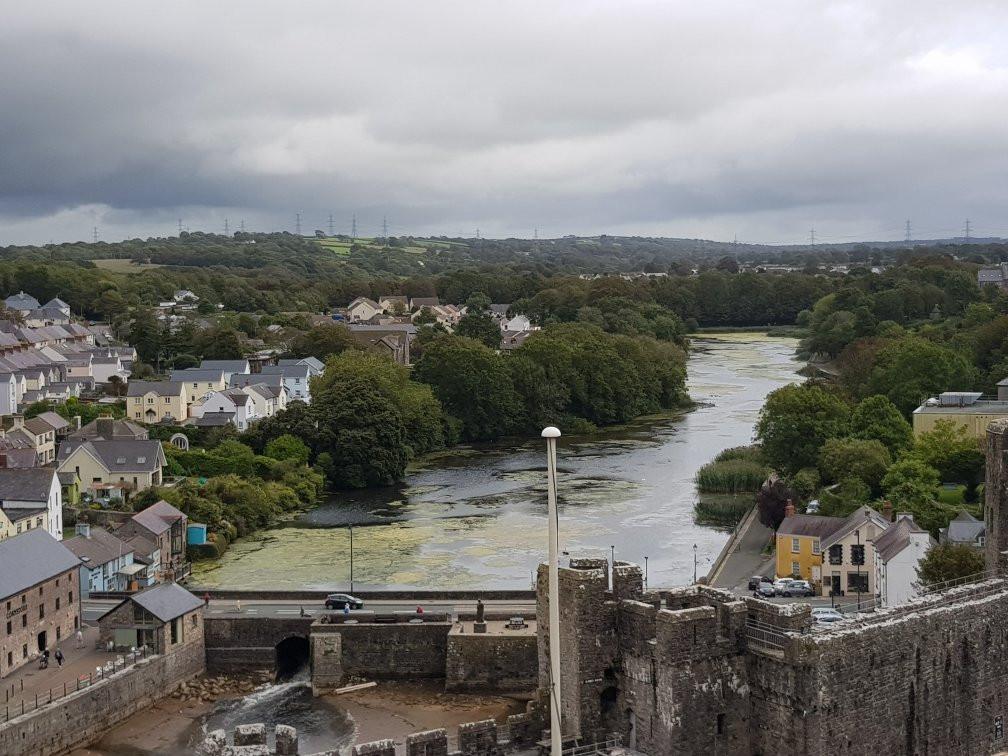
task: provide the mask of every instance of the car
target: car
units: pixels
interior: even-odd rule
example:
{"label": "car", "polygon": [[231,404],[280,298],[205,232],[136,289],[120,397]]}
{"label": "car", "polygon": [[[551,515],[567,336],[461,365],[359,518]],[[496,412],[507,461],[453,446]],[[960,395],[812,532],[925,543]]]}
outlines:
{"label": "car", "polygon": [[787,578],[779,578],[773,582],[773,585],[776,595],[784,595],[783,592],[790,584],[794,579],[789,577]]}
{"label": "car", "polygon": [[788,597],[794,596],[805,597],[816,595],[810,583],[804,580],[792,580],[783,589],[781,595]]}
{"label": "car", "polygon": [[771,579],[765,576],[756,575],[749,578],[748,589],[752,591],[756,590],[756,589],[761,582],[773,582]]}
{"label": "car", "polygon": [[348,606],[352,609],[362,609],[364,605],[364,601],[349,594],[336,593],[327,595],[324,603],[327,609],[342,609]]}
{"label": "car", "polygon": [[835,609],[827,607],[821,608],[813,608],[811,611],[812,619],[817,623],[827,624],[835,622],[845,621],[846,619],[842,613]]}
{"label": "car", "polygon": [[771,598],[776,595],[773,584],[767,580],[764,581],[760,582],[754,590],[754,597],[759,598]]}

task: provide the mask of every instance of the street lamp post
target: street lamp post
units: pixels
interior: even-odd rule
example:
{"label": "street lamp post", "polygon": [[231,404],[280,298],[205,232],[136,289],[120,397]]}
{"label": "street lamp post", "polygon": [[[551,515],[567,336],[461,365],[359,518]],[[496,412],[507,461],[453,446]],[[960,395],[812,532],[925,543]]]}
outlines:
{"label": "street lamp post", "polygon": [[648,557],[646,554],[644,557],[645,564],[644,583],[644,587],[646,591],[648,588]]}
{"label": "street lamp post", "polygon": [[546,439],[548,484],[549,562],[548,566],[549,590],[549,645],[550,667],[550,724],[551,756],[562,756],[562,737],[561,732],[560,695],[561,671],[559,627],[558,566],[558,525],[556,483],[556,440],[561,434],[558,428],[550,426],[542,431],[541,436]]}
{"label": "street lamp post", "polygon": [[353,594],[354,588],[353,582],[354,578],[353,565],[353,530],[352,526],[348,526],[349,530],[350,559],[350,570],[349,575],[350,593]]}
{"label": "street lamp post", "polygon": [[614,590],[615,586],[615,565],[614,552],[615,546],[611,544],[610,577],[610,590]]}
{"label": "street lamp post", "polygon": [[697,552],[698,548],[697,543],[693,545],[694,560],[694,564],[693,583],[696,584],[697,580]]}

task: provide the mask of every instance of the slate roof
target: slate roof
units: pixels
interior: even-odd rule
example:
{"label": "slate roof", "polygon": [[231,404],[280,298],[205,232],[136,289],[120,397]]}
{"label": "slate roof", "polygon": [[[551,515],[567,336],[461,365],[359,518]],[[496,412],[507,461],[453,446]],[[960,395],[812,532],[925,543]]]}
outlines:
{"label": "slate roof", "polygon": [[37,414],[37,417],[47,423],[53,430],[60,431],[70,426],[70,422],[55,412],[48,411]]}
{"label": "slate roof", "polygon": [[36,435],[41,435],[52,432],[56,429],[44,419],[37,416],[35,417],[29,418],[24,421],[24,427],[28,430]]}
{"label": "slate roof", "polygon": [[52,299],[43,305],[42,308],[66,309],[70,309],[70,305],[65,302],[57,297]]}
{"label": "slate roof", "polygon": [[260,375],[266,376],[271,375],[281,375],[285,377],[299,377],[308,378],[311,372],[310,368],[306,365],[278,365],[276,366],[264,366],[261,371]]}
{"label": "slate roof", "polygon": [[82,447],[93,456],[110,472],[155,472],[163,463],[163,452],[160,442],[155,440],[67,440],[59,447],[58,462],[62,464],[78,449]]}
{"label": "slate roof", "polygon": [[66,539],[62,542],[64,546],[78,556],[85,565],[91,569],[117,559],[122,555],[131,553],[133,549],[127,544],[103,528],[99,527],[90,527],[90,537],[79,535]]}
{"label": "slate roof", "polygon": [[978,537],[985,534],[985,523],[963,510],[949,524],[947,528],[943,528],[940,532],[943,542],[962,543],[974,544]]}
{"label": "slate roof", "polygon": [[435,307],[440,305],[439,298],[435,296],[436,297],[416,297],[411,299],[410,306],[414,309],[425,307]]}
{"label": "slate roof", "polygon": [[912,533],[925,533],[925,531],[908,518],[904,517],[889,528],[875,540],[874,545],[879,557],[886,563],[903,550],[910,542]]}
{"label": "slate roof", "polygon": [[127,420],[108,418],[97,418],[68,435],[67,439],[75,440],[148,440],[149,432],[144,428]]}
{"label": "slate roof", "polygon": [[230,423],[235,416],[235,412],[206,412],[200,417],[191,419],[189,424],[199,427],[221,427]]}
{"label": "slate roof", "polygon": [[247,373],[250,368],[248,360],[202,360],[200,364],[200,370],[221,370],[230,373]]}
{"label": "slate roof", "polygon": [[11,597],[78,566],[80,559],[42,528],[36,528],[0,541],[0,563],[4,566],[0,573],[0,599]]}
{"label": "slate roof", "polygon": [[160,534],[170,529],[171,525],[178,520],[186,518],[186,515],[165,501],[161,500],[134,515],[131,519],[135,522],[154,534]]}
{"label": "slate roof", "polygon": [[844,518],[802,514],[795,514],[784,519],[777,531],[777,535],[784,536],[809,536],[816,537],[822,540],[830,536],[844,525]]}
{"label": "slate roof", "polygon": [[163,622],[168,622],[195,610],[203,606],[203,600],[199,598],[176,583],[171,582],[157,585],[136,594],[128,599],[139,605]]}
{"label": "slate roof", "polygon": [[365,297],[358,297],[350,303],[347,307],[348,310],[353,308],[355,305],[364,303],[370,305],[373,309],[380,310],[380,306],[375,302],[369,298]]}
{"label": "slate roof", "polygon": [[66,486],[72,485],[80,480],[79,479],[75,471],[66,471],[64,472],[58,472],[57,475],[61,485]]}
{"label": "slate roof", "polygon": [[225,371],[219,368],[212,369],[192,368],[181,370],[171,370],[171,380],[179,382],[195,382],[206,381],[219,382],[223,380]]}
{"label": "slate roof", "polygon": [[159,547],[156,542],[142,535],[135,535],[125,540],[125,543],[134,551],[134,562],[138,562],[144,564],[151,564],[153,554]]}
{"label": "slate roof", "polygon": [[264,398],[269,399],[278,398],[282,393],[283,387],[279,385],[271,385],[264,383],[255,383],[247,385],[248,390],[254,391]]}
{"label": "slate roof", "polygon": [[39,502],[47,505],[55,471],[51,468],[38,468],[22,469],[0,468],[0,503],[10,501],[18,501]]}
{"label": "slate roof", "polygon": [[321,372],[324,370],[325,366],[323,362],[314,356],[310,356],[300,359],[280,359],[277,363],[278,366],[301,365],[307,366],[315,372]]}
{"label": "slate roof", "polygon": [[127,397],[132,397],[143,396],[149,392],[153,392],[159,396],[181,396],[183,393],[183,383],[176,381],[130,381],[128,385]]}
{"label": "slate roof", "polygon": [[4,302],[8,309],[17,310],[32,310],[40,308],[40,304],[36,298],[23,292],[18,293],[7,297]]}
{"label": "slate roof", "polygon": [[889,528],[891,523],[875,510],[868,506],[861,506],[844,519],[842,526],[821,541],[820,549],[824,551],[832,545],[867,522],[873,521],[884,530]]}

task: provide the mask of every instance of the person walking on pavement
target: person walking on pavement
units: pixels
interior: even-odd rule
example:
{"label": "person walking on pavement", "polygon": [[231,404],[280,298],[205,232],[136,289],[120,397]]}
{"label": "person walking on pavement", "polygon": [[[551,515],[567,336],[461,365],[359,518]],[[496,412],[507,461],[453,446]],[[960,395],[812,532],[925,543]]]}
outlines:
{"label": "person walking on pavement", "polygon": [[344,615],[349,615],[350,611],[349,603],[345,603],[343,609],[343,611]]}
{"label": "person walking on pavement", "polygon": [[205,592],[204,597],[204,604],[205,608],[209,607],[210,600],[210,596],[209,592]]}
{"label": "person walking on pavement", "polygon": [[63,655],[61,651],[58,647],[54,655],[59,667],[62,667]]}
{"label": "person walking on pavement", "polygon": [[241,604],[240,599],[236,599],[236,611],[239,612],[241,611]]}
{"label": "person walking on pavement", "polygon": [[82,629],[78,629],[75,636],[76,642],[76,647],[80,649],[84,648]]}

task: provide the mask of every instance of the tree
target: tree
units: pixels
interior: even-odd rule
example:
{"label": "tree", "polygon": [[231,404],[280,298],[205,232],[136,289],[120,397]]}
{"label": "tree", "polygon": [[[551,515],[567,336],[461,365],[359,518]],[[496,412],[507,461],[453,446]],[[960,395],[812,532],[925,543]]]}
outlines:
{"label": "tree", "polygon": [[851,416],[850,433],[852,438],[879,441],[889,452],[892,457],[896,457],[913,442],[913,429],[897,408],[886,396],[875,395],[862,400],[855,408]]}
{"label": "tree", "polygon": [[908,455],[937,470],[941,481],[958,482],[967,486],[967,493],[973,491],[982,478],[982,473],[985,460],[979,440],[971,436],[966,428],[952,420],[938,420],[933,430],[922,433],[916,438]]}
{"label": "tree", "polygon": [[944,543],[932,546],[920,561],[917,569],[920,582],[925,586],[932,586],[954,580],[977,576],[985,570],[985,557],[983,552],[967,544]]}
{"label": "tree", "polygon": [[796,508],[799,502],[796,492],[792,490],[785,480],[778,478],[772,478],[763,484],[756,496],[757,511],[760,522],[766,526],[776,531],[785,517],[787,504],[789,499]]}
{"label": "tree", "polygon": [[491,298],[482,292],[475,292],[470,295],[465,304],[468,314],[482,314],[489,310],[491,303]]}
{"label": "tree", "polygon": [[244,353],[241,340],[237,331],[233,328],[221,327],[214,327],[198,333],[194,345],[194,350],[205,359],[240,359]]}
{"label": "tree", "polygon": [[907,511],[913,514],[915,523],[937,537],[940,528],[945,527],[955,514],[954,510],[939,501],[936,494],[939,478],[938,471],[918,459],[903,458],[890,467],[882,481],[882,486],[885,496],[892,504],[896,511]]}
{"label": "tree", "polygon": [[756,438],[761,443],[765,457],[774,468],[785,474],[792,474],[802,468],[817,465],[820,448],[828,438],[845,436],[849,429],[850,410],[842,400],[816,385],[806,384],[786,386],[770,393],[761,411],[756,427]]}
{"label": "tree", "polygon": [[134,313],[134,317],[129,334],[129,343],[136,348],[139,359],[149,363],[154,363],[157,359],[161,343],[160,327],[157,322],[152,311],[148,308],[139,308]]}
{"label": "tree", "polygon": [[962,355],[948,348],[917,337],[910,337],[885,348],[878,353],[875,366],[869,377],[867,387],[869,393],[887,396],[905,416],[909,417],[910,413],[919,406],[923,399],[944,391],[955,390],[970,390],[975,380],[975,371]]}
{"label": "tree", "polygon": [[290,357],[300,358],[312,356],[324,361],[332,355],[339,355],[346,351],[363,351],[363,347],[347,327],[334,324],[322,324],[298,335],[291,340],[288,351]]}
{"label": "tree", "polygon": [[501,330],[497,323],[488,315],[482,312],[475,311],[468,313],[461,318],[456,326],[455,331],[457,335],[471,338],[484,344],[488,347],[495,350],[500,348],[501,340]]}
{"label": "tree", "polygon": [[289,434],[284,434],[272,440],[266,444],[263,452],[265,456],[279,460],[294,460],[302,465],[307,465],[310,454],[310,449],[302,440]]}
{"label": "tree", "polygon": [[880,490],[881,481],[892,461],[889,451],[879,441],[849,438],[828,438],[821,450],[819,467],[823,480],[828,483],[838,482],[848,478],[854,478],[863,482],[870,492],[877,494]]}

